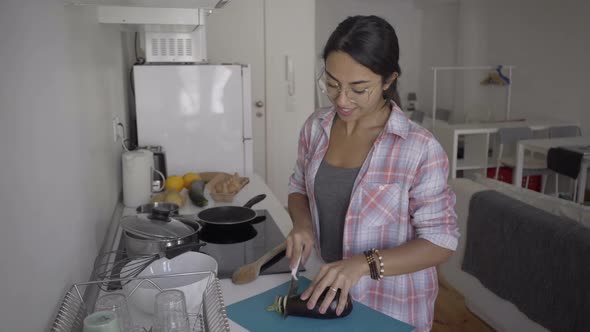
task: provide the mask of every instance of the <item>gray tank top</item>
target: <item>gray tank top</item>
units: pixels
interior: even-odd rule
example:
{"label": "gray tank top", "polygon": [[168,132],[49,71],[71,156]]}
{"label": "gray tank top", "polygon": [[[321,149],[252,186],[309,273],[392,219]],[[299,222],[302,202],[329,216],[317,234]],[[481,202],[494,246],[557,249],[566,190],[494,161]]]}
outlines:
{"label": "gray tank top", "polygon": [[321,255],[326,262],[332,262],[342,259],[342,253],[343,233],[346,213],[349,205],[352,189],[356,178],[360,168],[346,168],[334,167],[323,160],[316,175],[314,189],[319,219]]}

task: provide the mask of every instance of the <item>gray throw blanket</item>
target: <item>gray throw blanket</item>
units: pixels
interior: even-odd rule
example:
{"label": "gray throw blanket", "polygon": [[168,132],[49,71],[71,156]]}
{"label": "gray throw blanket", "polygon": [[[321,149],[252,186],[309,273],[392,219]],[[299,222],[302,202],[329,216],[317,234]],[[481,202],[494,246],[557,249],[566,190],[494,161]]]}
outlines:
{"label": "gray throw blanket", "polygon": [[474,194],[470,202],[467,231],[466,248],[462,266],[464,271],[474,276],[487,288],[500,297],[510,301],[532,320],[552,331],[590,331],[590,229],[572,220],[556,216],[511,198],[498,192],[489,190]]}

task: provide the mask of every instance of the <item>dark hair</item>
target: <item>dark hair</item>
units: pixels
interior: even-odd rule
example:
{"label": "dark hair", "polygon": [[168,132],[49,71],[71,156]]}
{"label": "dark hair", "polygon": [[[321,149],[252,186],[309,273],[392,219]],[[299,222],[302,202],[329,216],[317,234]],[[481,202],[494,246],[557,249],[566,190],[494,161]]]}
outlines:
{"label": "dark hair", "polygon": [[[370,16],[355,16],[349,17],[339,24],[328,40],[324,48],[323,55],[324,63],[331,52],[341,51],[346,53],[359,63],[382,77],[383,81],[387,80],[395,71],[401,76],[401,69],[399,65],[399,47],[397,35],[393,27],[385,20],[377,16],[372,15]],[[383,94],[383,97],[387,100],[392,100],[401,107],[401,101],[397,89],[397,78]]]}

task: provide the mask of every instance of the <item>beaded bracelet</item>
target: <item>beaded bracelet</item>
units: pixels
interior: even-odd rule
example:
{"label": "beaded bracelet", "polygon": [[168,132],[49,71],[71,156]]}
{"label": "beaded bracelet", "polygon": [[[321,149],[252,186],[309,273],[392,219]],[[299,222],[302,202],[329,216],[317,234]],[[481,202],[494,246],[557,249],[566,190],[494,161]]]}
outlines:
{"label": "beaded bracelet", "polygon": [[379,261],[379,265],[378,269],[379,273],[379,279],[382,279],[384,276],[384,268],[383,257],[382,257],[377,249],[373,248],[372,250],[373,252],[377,257]]}
{"label": "beaded bracelet", "polygon": [[364,254],[370,269],[370,277],[375,280],[379,280],[379,273],[378,275],[377,265],[372,250],[366,250],[368,251],[364,251]]}
{"label": "beaded bracelet", "polygon": [[370,275],[372,279],[373,279],[375,275],[374,273],[375,271],[373,266],[374,258],[372,255],[371,251],[364,251],[364,254],[370,269]]}

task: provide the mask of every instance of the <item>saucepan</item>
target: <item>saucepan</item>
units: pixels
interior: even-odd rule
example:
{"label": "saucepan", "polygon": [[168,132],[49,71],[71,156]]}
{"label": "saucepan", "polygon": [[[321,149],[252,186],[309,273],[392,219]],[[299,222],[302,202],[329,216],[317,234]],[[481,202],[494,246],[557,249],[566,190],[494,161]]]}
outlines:
{"label": "saucepan", "polygon": [[170,248],[186,245],[192,243],[198,243],[198,239],[197,235],[203,227],[197,222],[187,217],[174,215],[174,206],[157,206],[152,209],[151,213],[140,213],[136,215],[124,217],[121,221],[121,226],[124,231],[124,235],[127,254],[132,257],[158,254]]}
{"label": "saucepan", "polygon": [[[178,215],[179,205],[174,203],[164,202],[152,202],[150,203],[144,204],[136,208],[136,212],[139,214],[143,213],[152,214],[153,210],[157,209],[160,211],[164,211],[165,214],[167,210],[170,215]],[[158,211],[155,212],[158,213]]]}
{"label": "saucepan", "polygon": [[242,206],[221,206],[205,209],[201,211],[197,214],[197,218],[205,227],[210,228],[237,229],[235,228],[247,227],[265,220],[267,216],[257,216],[256,211],[252,209],[252,206],[260,202],[266,198],[266,194],[261,194],[254,197]]}

